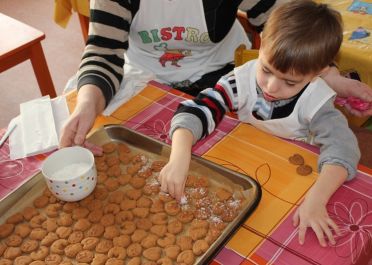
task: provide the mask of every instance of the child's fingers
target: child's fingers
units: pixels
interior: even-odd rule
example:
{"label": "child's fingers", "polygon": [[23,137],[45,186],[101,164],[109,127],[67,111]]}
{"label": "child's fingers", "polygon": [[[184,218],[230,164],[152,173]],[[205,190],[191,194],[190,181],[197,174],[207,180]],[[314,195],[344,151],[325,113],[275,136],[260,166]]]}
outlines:
{"label": "child's fingers", "polygon": [[299,233],[298,231],[299,237],[299,242],[302,246],[303,245],[305,241],[305,237],[307,228],[307,225],[303,223],[300,222],[299,227]]}
{"label": "child's fingers", "polygon": [[329,241],[332,244],[330,245],[334,245],[336,243],[334,237],[330,228],[328,224],[328,223],[323,222],[322,221],[320,225],[323,230],[323,232],[327,237]]}
{"label": "child's fingers", "polygon": [[316,223],[312,224],[311,226],[317,237],[319,242],[322,247],[326,247],[327,246],[324,235],[323,230],[320,224]]}
{"label": "child's fingers", "polygon": [[175,198],[175,194],[176,196],[175,191],[174,185],[175,184],[172,183],[168,184],[167,189],[168,187],[168,192],[171,197]]}
{"label": "child's fingers", "polygon": [[327,221],[328,225],[335,231],[336,235],[341,235],[339,228],[335,222],[330,218],[328,218]]}
{"label": "child's fingers", "polygon": [[178,202],[181,202],[181,199],[183,195],[184,185],[176,185],[175,190],[175,197]]}
{"label": "child's fingers", "polygon": [[293,226],[297,227],[299,223],[299,212],[297,209],[293,216],[293,221],[292,219],[293,223]]}

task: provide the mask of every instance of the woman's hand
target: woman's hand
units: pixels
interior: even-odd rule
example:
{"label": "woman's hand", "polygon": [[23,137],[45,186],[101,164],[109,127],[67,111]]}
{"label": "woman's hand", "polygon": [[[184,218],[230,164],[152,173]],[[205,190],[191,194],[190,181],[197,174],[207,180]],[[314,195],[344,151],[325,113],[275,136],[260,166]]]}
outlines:
{"label": "woman's hand", "polygon": [[366,84],[354,79],[347,78],[341,75],[336,67],[331,67],[324,73],[323,73],[322,77],[332,89],[336,92],[339,97],[347,98],[348,97],[355,97],[370,103],[370,108],[366,110],[362,111],[357,110],[351,107],[350,105],[346,104],[345,107],[350,113],[356,116],[362,117],[363,116],[372,116],[372,88]]}
{"label": "woman's hand", "polygon": [[93,125],[97,115],[103,111],[105,104],[105,100],[102,93],[99,88],[93,85],[85,85],[79,90],[77,102],[75,109],[62,129],[60,140],[60,147],[64,147],[76,145],[81,145],[84,143],[86,136]]}

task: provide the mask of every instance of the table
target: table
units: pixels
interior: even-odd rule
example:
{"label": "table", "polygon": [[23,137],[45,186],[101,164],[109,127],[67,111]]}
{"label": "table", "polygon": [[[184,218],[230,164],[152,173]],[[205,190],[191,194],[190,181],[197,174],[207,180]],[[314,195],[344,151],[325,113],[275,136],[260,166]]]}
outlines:
{"label": "table", "polygon": [[[255,211],[235,233],[211,264],[287,264],[306,265],[319,264],[330,265],[367,264],[372,258],[372,194],[372,169],[360,166],[357,177],[340,188],[332,198],[328,206],[329,211],[344,233],[338,240],[336,246],[324,248],[320,247],[313,232],[308,233],[304,246],[297,244],[297,230],[292,227],[291,218],[298,205],[317,177],[317,172],[305,177],[295,174],[295,167],[288,162],[288,157],[299,152],[312,167],[316,168],[318,149],[305,144],[281,139],[262,132],[249,125],[240,123],[233,117],[226,116],[216,131],[207,139],[192,148],[195,154],[237,171],[250,175],[260,183],[263,191],[261,202]],[[177,106],[186,96],[180,92],[151,81],[144,90],[108,117],[99,116],[94,125],[94,129],[106,124],[120,124],[159,140],[169,143],[167,136],[170,120]],[[47,154],[9,162],[7,142],[0,150],[0,197],[4,197],[38,171],[43,160]],[[67,95],[69,107],[72,111],[76,101],[76,92]],[[6,131],[2,129],[0,136]]]}

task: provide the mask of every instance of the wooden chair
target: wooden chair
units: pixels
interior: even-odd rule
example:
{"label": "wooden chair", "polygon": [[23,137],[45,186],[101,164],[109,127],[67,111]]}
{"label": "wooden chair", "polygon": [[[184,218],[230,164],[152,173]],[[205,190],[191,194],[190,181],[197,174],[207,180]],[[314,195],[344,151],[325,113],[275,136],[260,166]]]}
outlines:
{"label": "wooden chair", "polygon": [[0,13],[0,73],[26,60],[30,59],[42,96],[48,95],[53,98],[56,97],[56,93],[46,61],[41,44],[41,41],[46,38],[44,33],[10,17]]}
{"label": "wooden chair", "polygon": [[240,10],[238,10],[237,14],[237,18],[243,27],[246,33],[250,35],[251,37],[252,45],[252,49],[259,49],[260,47],[261,42],[260,35],[249,22],[246,13]]}
{"label": "wooden chair", "polygon": [[235,54],[234,61],[236,67],[237,67],[243,64],[248,61],[258,58],[258,54],[259,50],[257,49],[246,49],[246,45],[242,44],[235,50]]}

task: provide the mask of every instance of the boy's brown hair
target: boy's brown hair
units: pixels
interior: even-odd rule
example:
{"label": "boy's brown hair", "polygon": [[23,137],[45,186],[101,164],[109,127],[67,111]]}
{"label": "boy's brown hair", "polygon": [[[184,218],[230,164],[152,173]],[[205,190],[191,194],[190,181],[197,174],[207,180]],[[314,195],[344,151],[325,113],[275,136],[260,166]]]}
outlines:
{"label": "boy's brown hair", "polygon": [[290,71],[299,74],[317,73],[332,62],[337,54],[341,45],[343,36],[342,21],[341,15],[336,11],[323,4],[318,4],[312,1],[306,0],[296,0],[284,4],[275,9],[271,14],[264,28],[262,35],[262,44],[261,49],[264,49],[266,55],[269,63],[279,71],[283,73]]}

